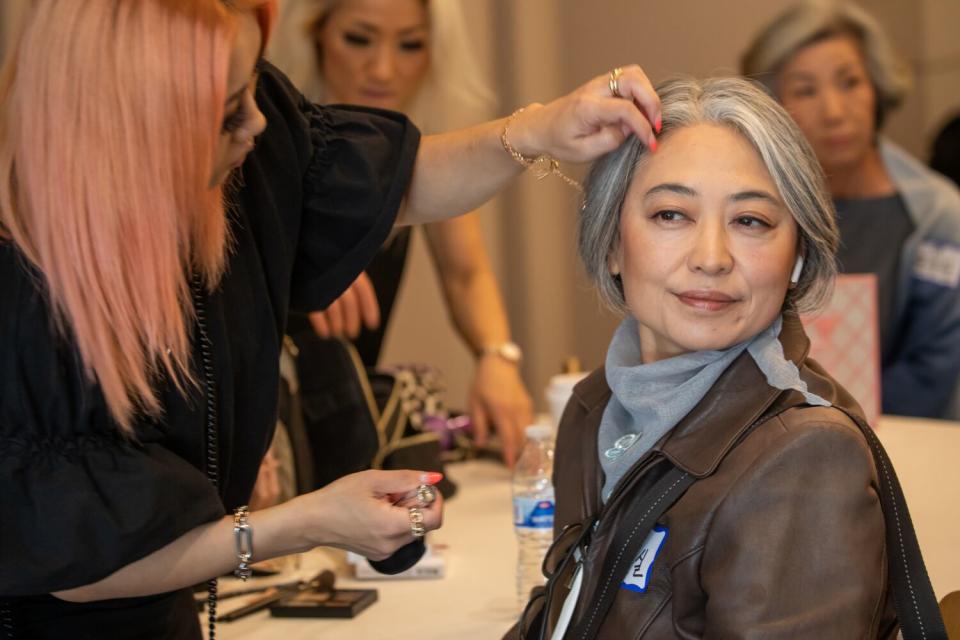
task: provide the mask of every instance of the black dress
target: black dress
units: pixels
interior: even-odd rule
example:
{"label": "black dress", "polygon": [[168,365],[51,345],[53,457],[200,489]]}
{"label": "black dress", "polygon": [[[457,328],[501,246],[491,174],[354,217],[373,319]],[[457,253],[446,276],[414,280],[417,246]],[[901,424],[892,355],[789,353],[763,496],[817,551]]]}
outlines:
{"label": "black dress", "polygon": [[[207,407],[201,387],[184,398],[171,388],[162,388],[164,419],[137,422],[138,442],[124,441],[110,417],[99,388],[87,380],[74,346],[55,333],[42,282],[10,244],[0,240],[0,637],[33,638],[200,638],[199,625],[189,590],[156,596],[78,604],[59,601],[48,593],[94,582],[166,545],[193,528],[219,518],[248,499],[275,424],[279,350],[289,307],[310,310],[324,308],[360,273],[388,235],[410,179],[419,139],[417,129],[399,114],[371,110],[322,108],[307,104],[278,71],[266,65],[256,96],[269,124],[243,168],[243,185],[231,210],[231,230],[235,240],[226,274],[215,293],[201,296],[210,340],[215,407]],[[219,489],[215,489],[203,471],[207,419],[215,419],[219,444]]]}

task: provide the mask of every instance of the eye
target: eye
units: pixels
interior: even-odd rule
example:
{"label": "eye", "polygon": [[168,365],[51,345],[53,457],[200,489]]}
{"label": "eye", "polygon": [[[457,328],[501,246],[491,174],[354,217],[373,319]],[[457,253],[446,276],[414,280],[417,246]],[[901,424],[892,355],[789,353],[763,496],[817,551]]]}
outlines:
{"label": "eye", "polygon": [[669,223],[675,223],[687,219],[683,213],[675,210],[659,210],[650,217],[656,222]]}
{"label": "eye", "polygon": [[763,229],[772,228],[772,225],[758,217],[751,215],[742,215],[735,218],[734,223],[738,226],[749,229]]}
{"label": "eye", "polygon": [[365,47],[371,45],[371,39],[365,35],[349,32],[345,32],[343,35],[343,39],[348,45],[356,47]]}
{"label": "eye", "polygon": [[794,88],[790,91],[791,96],[795,98],[807,98],[811,97],[815,95],[816,91],[814,87],[809,85],[807,86],[802,86]]}
{"label": "eye", "polygon": [[861,84],[862,80],[859,76],[847,76],[841,80],[841,86],[846,89],[852,89],[857,87]]}
{"label": "eye", "polygon": [[411,52],[415,52],[422,51],[425,47],[425,40],[419,40],[402,41],[399,46],[402,51]]}
{"label": "eye", "polygon": [[222,133],[234,133],[243,125],[247,118],[247,111],[242,102],[233,113],[225,117],[222,126]]}

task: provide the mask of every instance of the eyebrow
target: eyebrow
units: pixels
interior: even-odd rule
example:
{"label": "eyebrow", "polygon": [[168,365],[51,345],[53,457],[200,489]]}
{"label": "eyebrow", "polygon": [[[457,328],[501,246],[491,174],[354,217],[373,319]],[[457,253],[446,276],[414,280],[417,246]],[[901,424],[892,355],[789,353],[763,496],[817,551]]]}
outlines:
{"label": "eyebrow", "polygon": [[[648,190],[644,196],[644,200],[648,200],[653,196],[659,193],[671,193],[687,197],[696,197],[699,195],[697,191],[687,186],[677,183],[661,183]],[[778,206],[782,206],[780,200],[772,194],[766,191],[758,189],[752,189],[734,193],[727,198],[731,202],[740,202],[752,200],[762,200]]]}
{"label": "eyebrow", "polygon": [[645,201],[646,200],[659,193],[666,192],[689,197],[694,197],[698,194],[694,189],[677,183],[661,183],[648,190],[644,196]]}
{"label": "eyebrow", "polygon": [[[817,79],[814,74],[802,71],[792,71],[787,73],[784,79],[786,81],[795,80],[808,81]],[[848,62],[839,67],[834,71],[834,75],[841,73],[851,73],[856,71],[854,63],[850,63]]]}
{"label": "eyebrow", "polygon": [[[425,30],[428,26],[425,24],[420,24],[400,29],[397,33],[402,36],[411,34],[418,31]],[[360,21],[355,26],[365,31],[375,33],[380,33],[380,29],[375,25],[371,23]]]}

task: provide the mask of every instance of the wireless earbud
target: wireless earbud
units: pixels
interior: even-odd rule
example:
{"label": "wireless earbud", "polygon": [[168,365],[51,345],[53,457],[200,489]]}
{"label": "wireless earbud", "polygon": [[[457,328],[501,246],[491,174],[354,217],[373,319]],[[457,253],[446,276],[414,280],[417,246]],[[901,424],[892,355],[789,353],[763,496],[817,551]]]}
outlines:
{"label": "wireless earbud", "polygon": [[792,285],[796,285],[799,281],[804,265],[804,259],[802,255],[798,255],[791,277],[790,282]]}

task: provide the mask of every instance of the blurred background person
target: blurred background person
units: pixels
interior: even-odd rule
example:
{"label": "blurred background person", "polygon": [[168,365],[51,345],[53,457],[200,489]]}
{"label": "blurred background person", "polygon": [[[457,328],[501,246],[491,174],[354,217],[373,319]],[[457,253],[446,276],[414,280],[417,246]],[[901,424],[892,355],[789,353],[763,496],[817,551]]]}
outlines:
{"label": "blurred background person", "polygon": [[850,3],[812,0],[799,3],[776,18],[757,35],[742,59],[742,73],[765,84],[786,108],[808,138],[824,170],[836,206],[841,238],[838,260],[841,272],[872,273],[877,277],[882,376],[882,411],[887,414],[957,419],[950,406],[960,371],[960,196],[955,187],[880,134],[887,114],[901,103],[908,89],[909,70],[898,60],[878,23],[862,9]]}
{"label": "blurred background person", "polygon": [[[277,36],[267,54],[311,100],[321,103],[345,103],[406,112],[426,132],[439,132],[463,125],[483,104],[488,93],[474,73],[459,3],[448,0],[285,0],[281,5]],[[503,301],[484,243],[476,212],[457,219],[423,226],[435,270],[439,276],[448,314],[461,338],[477,360],[467,404],[479,445],[485,444],[488,431],[494,426],[500,437],[504,462],[512,464],[517,454],[523,428],[532,420],[532,403],[519,373],[521,349],[513,342]],[[411,229],[397,230],[353,287],[327,310],[310,315],[310,323],[321,337],[343,335],[351,339],[368,368],[378,363],[410,248]],[[290,330],[302,340],[306,322],[302,319],[292,322]],[[337,381],[330,371],[328,393],[337,394]],[[430,351],[424,351],[422,360],[429,361]]]}
{"label": "blurred background person", "polygon": [[932,151],[930,164],[932,168],[952,180],[955,184],[960,185],[960,113],[950,119],[937,134],[932,145]]}

